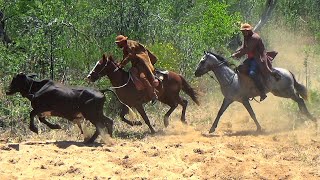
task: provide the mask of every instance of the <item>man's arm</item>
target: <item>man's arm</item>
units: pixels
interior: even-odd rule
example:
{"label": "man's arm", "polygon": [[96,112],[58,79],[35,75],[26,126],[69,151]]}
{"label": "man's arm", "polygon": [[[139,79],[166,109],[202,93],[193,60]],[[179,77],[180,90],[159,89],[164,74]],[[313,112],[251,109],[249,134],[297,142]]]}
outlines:
{"label": "man's arm", "polygon": [[255,51],[254,50],[256,47],[259,41],[261,41],[261,38],[253,35],[250,41],[248,41],[246,45],[241,47],[238,51],[233,54],[232,57],[240,58],[241,57],[249,52]]}

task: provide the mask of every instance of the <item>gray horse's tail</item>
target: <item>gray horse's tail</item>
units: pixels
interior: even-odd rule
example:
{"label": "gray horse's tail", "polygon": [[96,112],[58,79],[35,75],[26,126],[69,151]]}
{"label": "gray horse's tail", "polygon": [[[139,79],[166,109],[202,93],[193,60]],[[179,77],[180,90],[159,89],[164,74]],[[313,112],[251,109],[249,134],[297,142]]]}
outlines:
{"label": "gray horse's tail", "polygon": [[308,93],[307,88],[303,85],[297,82],[297,81],[293,73],[291,72],[290,72],[293,78],[294,82],[294,87],[298,93],[304,100],[308,100]]}
{"label": "gray horse's tail", "polygon": [[185,93],[191,97],[194,102],[198,105],[200,105],[199,100],[198,102],[197,93],[195,91],[188,83],[181,75],[179,75],[182,81],[182,89]]}

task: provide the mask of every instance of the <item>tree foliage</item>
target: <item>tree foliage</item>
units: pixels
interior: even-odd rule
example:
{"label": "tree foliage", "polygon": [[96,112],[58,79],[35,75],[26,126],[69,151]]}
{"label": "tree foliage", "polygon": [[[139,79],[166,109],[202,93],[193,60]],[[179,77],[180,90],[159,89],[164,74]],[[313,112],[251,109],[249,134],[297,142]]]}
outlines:
{"label": "tree foliage", "polygon": [[[1,106],[0,113],[9,111],[2,110],[9,107],[7,98],[3,96],[5,87],[9,84],[12,77],[18,72],[37,73],[39,78],[50,78],[72,85],[82,85],[89,86],[84,79],[90,69],[101,57],[103,53],[112,54],[118,59],[122,58],[121,50],[116,47],[114,40],[117,34],[123,34],[134,40],[138,41],[145,45],[158,56],[159,61],[155,66],[161,69],[167,69],[181,73],[193,82],[194,68],[204,50],[209,50],[213,49],[228,53],[227,45],[230,40],[238,31],[239,22],[245,21],[253,23],[257,22],[265,1],[249,0],[240,1],[234,0],[160,0],[135,0],[129,1],[107,0],[35,0],[31,1],[19,0],[0,0],[0,7],[6,18],[6,32],[14,42],[7,47],[0,44],[0,86],[1,90],[0,97],[4,102]],[[320,35],[318,31],[320,24],[318,20],[320,16],[319,9],[320,5],[319,1],[305,0],[284,0],[278,2],[275,14],[275,19],[282,17],[288,25],[299,28],[297,21],[308,22],[307,26],[319,39]],[[106,80],[97,86],[110,86]]]}

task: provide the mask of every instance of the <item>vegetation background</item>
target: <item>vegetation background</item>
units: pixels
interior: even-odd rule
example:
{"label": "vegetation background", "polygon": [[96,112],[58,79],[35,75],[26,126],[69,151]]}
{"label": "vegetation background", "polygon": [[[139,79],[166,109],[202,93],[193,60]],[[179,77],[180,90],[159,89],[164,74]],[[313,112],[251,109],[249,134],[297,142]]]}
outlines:
{"label": "vegetation background", "polygon": [[[122,55],[120,50],[116,47],[114,41],[117,34],[123,34],[146,45],[160,59],[155,67],[181,73],[204,96],[215,97],[209,100],[220,102],[217,97],[221,97],[218,85],[208,76],[196,79],[193,74],[196,66],[204,51],[209,50],[215,51],[228,58],[239,44],[234,41],[239,34],[239,26],[241,22],[248,22],[254,25],[258,22],[265,4],[265,0],[160,0],[134,0],[130,1],[106,0],[36,0],[32,1],[18,0],[0,0],[0,8],[4,15],[2,22],[6,22],[4,29],[11,42],[0,44],[0,132],[9,132],[12,138],[28,136],[32,132],[28,130],[30,103],[19,95],[9,97],[5,95],[5,91],[10,83],[13,76],[19,72],[36,73],[39,79],[48,78],[74,86],[87,86],[97,88],[110,87],[109,81],[105,78],[94,84],[90,84],[84,79],[97,60],[101,59],[102,53],[111,54],[120,59]],[[273,13],[268,22],[259,33],[265,41],[267,48],[277,50],[279,54],[273,65],[289,69],[297,76],[299,81],[307,86],[311,95],[307,105],[313,114],[320,115],[318,107],[320,103],[319,85],[320,79],[319,73],[320,35],[319,31],[320,25],[320,1],[308,0],[283,0],[277,2]],[[115,114],[114,99],[108,95],[109,101],[106,105],[106,113],[115,118]],[[284,100],[280,108],[297,110],[296,104]],[[151,116],[161,118],[156,111],[161,105],[157,104],[156,107],[148,107],[148,112]],[[68,132],[72,126],[66,121],[62,121]],[[296,114],[288,114],[291,118],[298,118]]]}

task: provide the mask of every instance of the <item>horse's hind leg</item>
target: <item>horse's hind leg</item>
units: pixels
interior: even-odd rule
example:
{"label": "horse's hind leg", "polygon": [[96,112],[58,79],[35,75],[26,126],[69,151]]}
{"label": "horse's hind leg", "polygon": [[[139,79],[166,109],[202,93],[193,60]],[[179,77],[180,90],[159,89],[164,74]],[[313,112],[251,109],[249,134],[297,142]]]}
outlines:
{"label": "horse's hind leg", "polygon": [[306,106],[304,100],[297,95],[294,96],[290,98],[299,104],[298,105],[298,106],[301,113],[305,115],[310,119],[315,122],[316,122],[316,118],[311,115]]}
{"label": "horse's hind leg", "polygon": [[243,100],[242,103],[245,107],[249,113],[251,117],[254,121],[256,125],[258,133],[260,130],[261,132],[261,127],[258,121],[257,120],[256,116],[248,100],[246,99],[247,100]]}
{"label": "horse's hind leg", "polygon": [[126,119],[125,116],[125,115],[129,113],[129,108],[123,105],[120,113],[121,120],[126,123],[132,126],[136,125],[140,125],[139,126],[143,124],[139,121],[131,121]]}
{"label": "horse's hind leg", "polygon": [[168,127],[169,125],[169,117],[174,110],[175,110],[178,105],[179,104],[177,104],[170,105],[170,108],[167,112],[164,117],[164,123],[165,127]]}
{"label": "horse's hind leg", "polygon": [[181,102],[178,104],[182,105],[182,109],[181,120],[183,123],[186,123],[186,116],[185,118],[186,114],[186,110],[188,103],[188,101],[184,99],[181,99]]}
{"label": "horse's hind leg", "polygon": [[233,101],[233,100],[228,99],[224,98],[223,102],[218,113],[212,126],[209,131],[209,133],[213,133],[215,130],[218,124],[220,118],[224,112]]}

